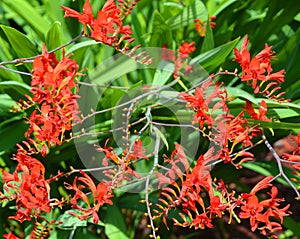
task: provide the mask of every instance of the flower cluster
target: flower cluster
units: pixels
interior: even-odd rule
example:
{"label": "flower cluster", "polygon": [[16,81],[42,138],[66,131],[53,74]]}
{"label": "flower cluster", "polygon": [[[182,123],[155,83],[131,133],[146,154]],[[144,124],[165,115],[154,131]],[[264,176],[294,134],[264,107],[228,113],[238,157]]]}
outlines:
{"label": "flower cluster", "polygon": [[[284,159],[288,161],[295,170],[300,171],[300,165],[296,163],[299,162],[300,162],[300,132],[299,130],[297,141],[298,145],[296,149],[291,153],[284,153],[282,156]],[[295,174],[299,174],[299,172],[295,172]]]}
{"label": "flower cluster", "polygon": [[[272,176],[269,176],[260,181],[251,191],[250,193],[243,193],[241,196],[241,211],[238,216],[243,219],[249,218],[252,231],[259,229],[263,235],[267,235],[273,233],[282,229],[283,217],[287,216],[291,213],[287,211],[290,205],[289,204],[282,208],[278,208],[281,202],[285,200],[277,197],[278,193],[278,189],[270,183]],[[269,193],[270,197],[271,198],[260,201],[259,200],[256,194],[259,191],[267,188],[271,188]],[[274,218],[279,219],[280,223],[273,220]]]}
{"label": "flower cluster", "polygon": [[[136,0],[135,2],[130,4],[126,1],[118,7],[114,0],[107,0],[104,5],[102,9],[98,11],[96,19],[94,18],[91,5],[89,0],[86,1],[83,7],[83,13],[80,13],[74,10],[64,6],[61,7],[65,12],[65,17],[70,17],[78,19],[78,21],[84,25],[85,30],[85,34],[86,34],[95,40],[103,43],[118,49],[120,48],[120,44],[125,40],[128,40],[123,50],[128,50],[128,44],[134,40],[131,36],[132,32],[129,25],[123,25],[123,18],[130,13],[131,9],[136,4]],[[90,31],[90,34],[88,34],[87,27]]]}
{"label": "flower cluster", "polygon": [[[203,129],[205,125],[209,128],[211,128],[217,119],[214,119],[213,113],[220,108],[224,113],[229,111],[226,105],[226,101],[228,100],[226,89],[222,89],[220,85],[216,84],[213,89],[209,95],[207,95],[207,89],[213,85],[213,81],[210,80],[204,83],[199,87],[196,88],[193,95],[185,92],[180,93],[180,97],[187,102],[186,107],[194,111],[195,113],[194,117],[192,121],[194,123],[199,123],[200,129]],[[220,101],[214,104],[212,101],[218,99]]]}
{"label": "flower cluster", "polygon": [[[200,19],[196,19],[194,20],[195,24],[195,26],[197,33],[198,31],[199,36],[204,37],[206,36],[207,26],[207,22]],[[216,19],[216,16],[212,16],[210,17],[209,18],[209,25],[212,30],[216,25],[216,22],[213,21]]]}
{"label": "flower cluster", "polygon": [[[47,148],[61,144],[65,139],[65,132],[70,130],[75,122],[79,122],[77,98],[77,87],[75,83],[78,67],[75,60],[71,60],[70,57],[64,55],[64,50],[61,61],[57,59],[54,53],[48,53],[45,46],[43,46],[42,55],[35,58],[33,62],[31,84],[31,91],[32,96],[26,95],[28,102],[24,101],[19,104],[20,108],[32,113],[26,120],[29,125],[28,129],[25,133],[26,141],[22,141],[22,144],[17,144],[18,149],[12,160],[18,161],[16,168],[13,173],[2,170],[4,184],[1,196],[3,200],[10,201],[15,200],[17,212],[15,216],[9,217],[20,222],[35,219],[41,219],[46,213],[50,213],[51,207],[62,205],[58,199],[50,198],[50,182],[59,178],[64,174],[60,173],[48,179],[45,178],[45,167],[40,161],[31,156],[40,153],[44,157],[47,153]],[[14,238],[13,234],[7,234],[7,238]],[[32,111],[28,111],[28,107],[35,107]],[[32,235],[37,231],[33,230]]]}
{"label": "flower cluster", "polygon": [[[219,154],[219,158],[223,160],[226,163],[233,163],[236,167],[240,167],[241,164],[246,161],[253,160],[253,154],[244,150],[246,147],[253,146],[252,141],[254,137],[261,135],[261,129],[256,125],[251,127],[245,115],[245,113],[249,114],[251,120],[267,121],[271,120],[266,116],[267,110],[267,104],[263,99],[260,104],[257,113],[255,110],[251,102],[247,100],[243,110],[236,116],[232,115],[229,110],[227,103],[231,100],[228,96],[226,89],[222,89],[222,87],[216,83],[214,87],[212,87],[214,81],[208,81],[196,88],[194,94],[185,93],[185,92],[180,93],[181,98],[187,102],[186,107],[195,112],[192,122],[194,123],[198,123],[200,130],[210,129],[214,128],[215,132],[208,138],[218,143],[221,148]],[[234,155],[234,151],[237,147],[238,144],[243,150]],[[238,158],[242,158],[238,163],[234,163]],[[209,94],[207,94],[208,90],[212,88]]]}
{"label": "flower cluster", "polygon": [[[106,142],[103,148],[95,145],[97,151],[105,153],[102,163],[106,168],[110,164],[117,166],[110,170],[105,170],[105,175],[111,179],[113,179],[113,185],[114,187],[121,183],[124,180],[131,180],[133,177],[138,178],[142,177],[133,169],[133,163],[140,159],[144,159],[148,160],[147,156],[144,149],[142,147],[142,141],[139,139],[134,142],[132,151],[125,149],[122,153],[122,158],[113,152],[113,147],[107,146],[108,140]],[[118,173],[122,171],[122,174]]]}
{"label": "flower cluster", "polygon": [[[111,197],[113,197],[112,190],[108,183],[101,182],[96,186],[94,182],[83,170],[79,172],[84,176],[78,177],[77,176],[73,182],[73,185],[69,185],[68,183],[65,183],[65,187],[69,190],[74,190],[75,194],[70,201],[72,208],[76,209],[80,212],[77,214],[73,212],[71,214],[77,217],[81,220],[85,220],[92,215],[94,224],[95,223],[96,225],[99,221],[98,212],[101,206],[105,204],[112,204]],[[86,188],[91,191],[92,195],[93,206],[91,206],[89,198],[86,192],[81,191]],[[82,200],[86,204],[88,208],[83,208],[85,207],[79,206],[78,200]],[[78,186],[77,184],[78,182],[82,183]]]}
{"label": "flower cluster", "polygon": [[[216,84],[208,96],[206,93],[213,83],[212,81],[208,81],[195,89],[194,95],[186,93],[180,93],[180,95],[187,103],[186,107],[196,112],[192,121],[194,123],[199,123],[199,129],[204,130],[207,128],[211,130],[213,126],[216,131],[214,134],[210,136],[210,140],[213,140],[218,143],[221,147],[219,154],[219,158],[226,162],[232,162],[239,157],[244,157],[240,163],[246,160],[251,160],[253,156],[251,153],[242,151],[233,158],[231,156],[236,145],[240,143],[242,144],[243,148],[252,144],[251,137],[251,131],[247,120],[244,116],[244,112],[242,112],[236,116],[231,115],[227,106],[227,101],[229,100],[226,89],[222,89],[220,85]],[[213,113],[218,112],[218,115]]]}
{"label": "flower cluster", "polygon": [[47,147],[50,148],[51,146],[60,145],[64,139],[64,133],[72,128],[73,122],[79,122],[77,100],[79,96],[75,94],[77,87],[75,84],[75,78],[77,74],[78,66],[75,61],[63,55],[62,59],[58,61],[54,53],[47,53],[45,45],[41,56],[35,58],[33,65],[32,79],[31,83],[32,89],[31,88],[32,97],[28,97],[30,104],[35,105],[37,109],[33,111],[27,121],[29,128],[25,134],[26,138],[33,139],[28,141],[34,144],[44,157],[46,154]]}
{"label": "flower cluster", "polygon": [[196,50],[195,43],[196,42],[187,43],[189,42],[183,42],[179,48],[178,53],[167,49],[167,46],[165,45],[162,47],[163,49],[161,58],[167,61],[174,62],[174,72],[173,76],[175,79],[181,75],[180,70],[184,69],[184,74],[188,74],[193,70],[193,66],[187,64],[187,59],[191,53],[195,51]]}
{"label": "flower cluster", "polygon": [[277,93],[280,89],[279,83],[284,82],[284,78],[285,70],[281,70],[274,73],[271,64],[271,59],[274,53],[271,49],[273,48],[266,44],[264,49],[251,59],[249,50],[247,49],[249,44],[248,36],[246,36],[242,44],[240,52],[236,47],[234,50],[235,57],[234,61],[238,62],[242,69],[242,73],[241,80],[247,82],[254,90],[254,94],[260,93],[269,98],[276,100],[285,100],[280,97],[285,93],[283,92]]}
{"label": "flower cluster", "polygon": [[[205,227],[212,228],[212,218],[216,216],[222,217],[222,211],[227,207],[214,195],[212,185],[212,179],[209,171],[210,167],[205,165],[213,158],[210,158],[211,152],[200,156],[197,161],[196,165],[191,171],[190,165],[184,152],[180,145],[176,145],[171,157],[164,160],[171,166],[167,172],[165,173],[156,172],[160,187],[167,184],[172,184],[162,188],[161,197],[159,199],[160,203],[156,205],[159,209],[155,210],[158,216],[163,215],[163,220],[167,227],[166,219],[170,211],[181,207],[183,212],[178,214],[182,218],[183,222],[179,222],[176,218],[172,218],[175,224],[184,227],[195,227],[195,229],[204,229]],[[205,205],[204,197],[208,196],[210,203]],[[177,183],[176,179],[180,179],[180,183]]]}
{"label": "flower cluster", "polygon": [[[227,211],[230,215],[229,224],[232,219],[232,215],[240,208],[239,217],[242,219],[249,219],[252,231],[258,230],[264,235],[272,235],[273,239],[277,237],[271,233],[273,233],[282,229],[281,225],[284,217],[290,214],[288,211],[289,205],[279,209],[280,203],[285,200],[277,198],[278,193],[278,189],[270,183],[271,177],[267,177],[261,181],[252,189],[250,193],[242,193],[241,196],[235,197],[233,193],[229,193],[222,180],[218,184],[214,184],[211,176],[209,162],[216,160],[211,149],[205,155],[201,155],[192,170],[181,146],[177,145],[171,157],[166,160],[171,166],[166,173],[156,173],[159,183],[162,188],[161,196],[155,210],[157,217],[163,216],[163,220],[167,227],[167,218],[171,211],[174,213],[180,208],[178,215],[181,219],[172,218],[174,225],[185,227],[193,227],[196,229],[213,228],[212,220],[215,218],[222,218]],[[259,201],[257,194],[260,190],[271,188],[269,194],[271,198]],[[280,223],[276,222],[279,218]],[[161,186],[168,185],[165,187]]]}
{"label": "flower cluster", "polygon": [[16,200],[16,204],[17,210],[16,215],[9,218],[22,222],[26,220],[30,220],[33,218],[37,218],[40,214],[44,212],[49,213],[51,209],[50,200],[50,190],[49,181],[45,180],[45,168],[41,162],[36,159],[32,157],[27,155],[27,152],[20,148],[14,158],[18,163],[18,164],[15,170],[12,174],[9,173],[4,170],[2,170],[4,185],[4,190],[7,196],[3,196],[8,200]]}

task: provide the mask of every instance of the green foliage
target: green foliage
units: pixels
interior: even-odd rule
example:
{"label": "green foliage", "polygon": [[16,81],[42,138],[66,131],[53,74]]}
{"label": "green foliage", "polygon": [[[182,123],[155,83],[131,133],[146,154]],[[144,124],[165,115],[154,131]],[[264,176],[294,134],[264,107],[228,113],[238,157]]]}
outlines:
{"label": "green foliage", "polygon": [[7,26],[1,25],[1,28],[7,38],[9,43],[16,53],[19,58],[23,58],[30,57],[36,55],[37,51],[35,46],[30,39],[27,38],[26,35],[25,35],[18,31],[13,28]]}

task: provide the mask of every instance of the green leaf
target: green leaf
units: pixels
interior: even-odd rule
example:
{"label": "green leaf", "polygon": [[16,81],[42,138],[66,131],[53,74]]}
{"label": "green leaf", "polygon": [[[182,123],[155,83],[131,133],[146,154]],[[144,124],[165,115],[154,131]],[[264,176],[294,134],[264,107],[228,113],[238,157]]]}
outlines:
{"label": "green leaf", "polygon": [[169,63],[164,61],[162,61],[158,67],[158,68],[155,73],[153,81],[153,86],[163,86],[168,80],[173,73],[174,71],[174,65],[173,63]]}
{"label": "green leaf", "polygon": [[299,100],[299,75],[300,71],[298,65],[298,63],[300,59],[300,28],[298,28],[296,32],[290,37],[282,49],[276,55],[277,60],[272,63],[274,67],[278,69],[283,68],[287,71],[286,80],[283,84],[283,89],[286,90],[288,98],[293,97],[298,97]]}
{"label": "green leaf", "polygon": [[14,147],[17,143],[21,142],[24,138],[24,134],[26,131],[28,127],[24,122],[23,120],[17,120],[17,121],[6,123],[6,121],[5,121],[1,123],[0,132],[0,152],[8,150]]}
{"label": "green leaf", "polygon": [[116,59],[112,58],[109,59],[101,65],[100,65],[92,71],[89,75],[92,84],[98,84],[103,85],[112,82],[117,79],[123,75],[136,70],[139,66],[137,62],[132,59],[128,57],[123,55],[119,55],[120,57]]}
{"label": "green leaf", "polygon": [[74,44],[67,52],[66,50],[66,55],[68,55],[73,52],[75,52],[75,51],[80,49],[86,47],[93,45],[100,44],[100,43],[93,40],[90,40],[86,41]]}
{"label": "green leaf", "polygon": [[[14,53],[12,52],[11,51],[11,47],[4,34],[2,34],[1,33],[3,32],[0,29],[0,44],[1,48],[0,53],[0,57],[1,61],[8,61],[12,59],[13,59],[13,55],[10,53]],[[20,82],[22,82],[22,79],[20,75],[9,71],[4,69],[0,68],[0,76],[1,80],[12,80]],[[9,67],[13,69],[17,69],[14,66],[10,65]],[[1,35],[2,35],[4,37],[1,37]],[[8,67],[7,65],[6,67]]]}
{"label": "green leaf", "polygon": [[47,50],[49,51],[54,49],[62,45],[62,44],[65,40],[65,38],[61,27],[61,23],[57,21],[51,25],[51,26],[46,35],[46,42]]}
{"label": "green leaf", "polygon": [[167,149],[168,150],[169,150],[169,146],[168,142],[166,138],[161,131],[157,128],[156,127],[157,131],[157,132],[160,138],[164,143]]}
{"label": "green leaf", "polygon": [[295,123],[277,122],[269,122],[253,120],[250,120],[248,121],[254,123],[252,124],[257,124],[261,127],[265,128],[278,129],[283,129],[290,130],[295,129],[300,129],[300,125],[299,123]]}
{"label": "green leaf", "polygon": [[20,0],[16,0],[10,1],[12,0],[3,0],[3,2],[11,11],[15,13],[23,19],[27,25],[28,25],[37,33],[41,40],[44,40],[45,33],[46,31],[49,27],[47,23],[38,12],[37,9],[32,6],[28,1]]}
{"label": "green leaf", "polygon": [[129,239],[129,238],[126,234],[126,226],[125,221],[122,214],[120,210],[116,205],[112,205],[107,207],[107,211],[105,229],[105,233],[109,239]]}
{"label": "green leaf", "polygon": [[[291,230],[292,230],[293,234],[293,236],[297,236],[295,237],[300,238],[299,222],[295,221],[292,217],[288,216],[290,217],[285,217],[284,219],[284,223],[283,223],[285,227]],[[280,237],[279,235],[279,239],[285,238],[287,237]]]}
{"label": "green leaf", "polygon": [[47,0],[43,0],[43,4],[45,8],[45,12],[46,11],[48,16],[50,17],[53,22],[57,21],[62,22],[64,21],[64,16],[63,18],[64,12],[61,8],[61,4],[62,6],[63,4],[61,0],[53,0],[49,1]]}
{"label": "green leaf", "polygon": [[[214,13],[213,11],[212,16],[216,16],[223,12],[225,9],[234,3],[238,1],[236,0],[226,0],[228,1],[223,1],[215,10],[214,8]],[[215,1],[216,0],[212,0],[210,1],[214,3]]]}
{"label": "green leaf", "polygon": [[19,82],[13,81],[2,81],[4,82],[0,82],[0,91],[6,92],[7,94],[11,96],[11,98],[15,100],[15,101],[19,101],[20,99],[24,99],[24,95],[29,93],[29,92],[31,88],[27,85]]}
{"label": "green leaf", "polygon": [[[146,205],[143,203],[138,202],[143,199],[144,199],[144,195],[136,193],[131,193],[129,194],[125,194],[118,198],[117,205],[121,208],[129,209],[137,211],[146,212]],[[138,203],[132,203],[133,201]],[[143,183],[145,183],[144,181]]]}
{"label": "green leaf", "polygon": [[[279,172],[276,162],[272,161],[266,161],[262,162],[246,162],[241,165],[246,168],[254,171],[265,176],[276,176]],[[281,177],[279,177],[275,180],[282,184],[289,187],[291,186]],[[287,176],[291,178],[292,177],[294,177],[291,169],[285,168],[284,169],[284,170]]]}
{"label": "green leaf", "polygon": [[146,21],[141,12],[133,10],[131,16],[132,20],[133,32],[138,43],[144,46],[146,45],[143,36],[146,32]]}
{"label": "green leaf", "polygon": [[244,90],[239,88],[231,87],[226,87],[226,91],[227,91],[229,97],[231,97],[238,98],[238,97],[246,100],[246,99],[257,105],[260,103],[260,100],[252,96],[251,94]]}
{"label": "green leaf", "polygon": [[[10,113],[9,110],[11,110],[13,105],[15,105],[15,101],[10,98],[12,97],[10,97],[6,94],[0,94],[0,117],[6,117],[11,115],[15,113]],[[1,122],[0,124],[1,126]]]}
{"label": "green leaf", "polygon": [[63,213],[57,220],[59,222],[60,222],[64,223],[59,226],[62,228],[67,228],[72,229],[78,227],[83,227],[87,226],[87,221],[85,220],[81,220],[74,216],[70,214],[70,212],[77,213],[78,213],[78,211],[71,209],[73,210],[68,210]]}
{"label": "green leaf", "polygon": [[5,34],[14,51],[17,53],[18,57],[23,58],[35,56],[37,54],[35,45],[32,42],[27,36],[13,28],[7,26],[1,25],[0,26],[1,28]]}
{"label": "green leaf", "polygon": [[[260,46],[265,43],[272,34],[275,34],[280,31],[282,27],[292,21],[294,17],[298,14],[300,10],[300,6],[299,4],[295,4],[295,0],[288,0],[284,1],[272,1],[268,3],[267,8],[268,9],[266,17],[265,16],[262,23],[262,27],[258,28],[256,31],[256,37],[252,40],[255,40],[251,43],[256,46]],[[268,27],[263,27],[263,26],[267,26]]]}
{"label": "green leaf", "polygon": [[202,53],[212,49],[214,48],[214,41],[213,32],[210,26],[209,21],[208,19],[208,24],[206,26],[206,33],[203,44],[201,48],[201,51]]}
{"label": "green leaf", "polygon": [[232,52],[239,40],[239,38],[224,44],[220,46],[201,54],[191,60],[191,64],[195,64],[196,63],[200,64],[203,68],[210,72],[219,67],[226,59]]}
{"label": "green leaf", "polygon": [[171,27],[172,30],[175,30],[181,27],[182,27],[193,24],[195,19],[199,19],[204,20],[208,19],[208,14],[205,6],[202,1],[198,0],[195,0],[193,4],[184,8],[184,10],[179,14],[178,15],[167,20],[167,24]]}
{"label": "green leaf", "polygon": [[[60,215],[57,220],[57,221],[62,222],[64,223],[61,226],[60,224],[60,228],[68,229],[72,230],[71,229],[79,227],[86,227],[87,225],[87,223],[93,223],[93,221],[92,217],[91,217],[86,220],[81,220],[75,216],[71,215],[70,213],[80,214],[80,211],[78,210],[73,209],[65,211],[62,215]],[[97,225],[103,226],[105,225],[103,222],[99,221]]]}
{"label": "green leaf", "polygon": [[156,10],[154,13],[154,15],[152,25],[152,30],[150,42],[150,46],[155,47],[160,47],[165,44],[168,46],[171,46],[172,44],[172,34],[169,26],[165,21],[159,12]]}

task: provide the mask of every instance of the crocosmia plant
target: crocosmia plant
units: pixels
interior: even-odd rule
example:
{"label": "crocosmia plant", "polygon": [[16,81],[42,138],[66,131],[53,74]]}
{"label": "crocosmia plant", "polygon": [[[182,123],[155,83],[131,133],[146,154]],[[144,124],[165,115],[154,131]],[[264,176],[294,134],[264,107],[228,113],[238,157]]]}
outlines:
{"label": "crocosmia plant", "polygon": [[0,158],[1,172],[0,195],[1,213],[0,236],[7,239],[104,238],[112,239],[235,238],[255,239],[264,238],[293,239],[300,238],[299,222],[300,176],[300,111],[299,68],[300,6],[296,0],[263,2],[259,0],[250,1],[212,0],[139,0],[76,0],[72,1],[16,0],[1,0],[0,5]]}

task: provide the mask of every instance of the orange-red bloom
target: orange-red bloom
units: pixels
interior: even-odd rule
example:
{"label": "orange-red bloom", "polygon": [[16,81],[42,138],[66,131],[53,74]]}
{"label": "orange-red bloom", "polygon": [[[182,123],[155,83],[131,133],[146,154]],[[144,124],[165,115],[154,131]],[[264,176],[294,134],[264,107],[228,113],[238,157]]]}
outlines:
{"label": "orange-red bloom", "polygon": [[5,234],[3,235],[5,239],[20,239],[20,238],[16,236],[11,232],[7,234]]}
{"label": "orange-red bloom", "polygon": [[[277,207],[280,206],[280,202],[285,200],[277,197],[278,193],[278,189],[270,183],[272,176],[270,176],[265,178],[261,181],[253,188],[249,194],[247,193],[242,194],[243,202],[241,208],[241,212],[239,213],[239,217],[245,219],[249,218],[252,232],[259,228],[263,235],[267,235],[274,232],[278,231],[282,229],[281,225],[283,222],[283,217],[287,216],[291,213],[288,212],[289,204],[282,208]],[[271,198],[259,201],[256,193],[263,189],[270,188],[271,186],[271,191],[269,194]],[[280,219],[280,224],[273,220],[275,219]]]}
{"label": "orange-red bloom", "polygon": [[13,174],[10,174],[4,171],[3,172],[3,179],[5,183],[4,189],[9,194],[14,193],[9,197],[16,199],[16,203],[17,211],[15,216],[9,217],[15,220],[22,222],[25,220],[30,220],[37,217],[42,213],[45,212],[49,213],[51,209],[50,204],[50,187],[48,181],[44,179],[45,169],[41,162],[36,159],[32,157],[27,155],[25,151],[20,148],[14,158],[14,159],[18,161],[18,164]]}
{"label": "orange-red bloom", "polygon": [[[92,179],[85,173],[85,172],[81,171],[79,172],[84,176],[76,177],[72,185],[65,183],[66,188],[69,190],[74,190],[75,194],[70,201],[72,208],[77,209],[82,213],[78,214],[73,213],[71,214],[77,217],[81,220],[84,220],[91,216],[93,217],[93,221],[96,225],[99,221],[98,210],[105,204],[112,204],[112,201],[109,199],[113,196],[111,188],[107,183],[101,182],[96,186]],[[89,198],[86,193],[81,190],[86,189],[91,191],[92,195],[91,200],[93,204],[92,206]],[[85,204],[87,208],[79,206],[78,200],[82,200]],[[77,183],[81,183],[78,186]]]}
{"label": "orange-red bloom", "polygon": [[254,90],[254,94],[261,93],[269,98],[278,99],[285,93],[280,93],[276,92],[281,88],[277,84],[284,82],[284,77],[285,71],[283,70],[272,74],[271,59],[273,54],[272,47],[266,44],[264,49],[251,59],[249,49],[248,51],[249,40],[247,34],[242,44],[240,52],[236,47],[234,50],[235,57],[234,61],[238,62],[242,69],[242,73],[241,80],[247,82]]}
{"label": "orange-red bloom", "polygon": [[[210,166],[208,165],[210,161],[215,159],[211,149],[205,154],[200,156],[197,161],[195,167],[191,169],[187,158],[181,146],[176,144],[176,147],[172,154],[170,159],[165,160],[170,166],[169,170],[164,174],[159,172],[155,172],[159,182],[159,186],[166,184],[171,184],[172,186],[168,185],[162,189],[161,196],[159,200],[161,204],[157,204],[159,210],[155,210],[159,215],[163,215],[163,221],[166,225],[166,218],[170,210],[179,208],[184,212],[177,215],[181,217],[181,221],[173,217],[174,225],[185,227],[193,227],[196,229],[212,228],[212,219],[216,217],[222,217],[223,211],[226,210],[227,206],[226,202],[222,202],[220,195],[214,195],[213,185],[213,181],[209,172]],[[205,200],[204,195],[208,196],[209,200]],[[177,176],[180,180],[180,183],[176,182]]]}
{"label": "orange-red bloom", "polygon": [[183,55],[180,57],[188,57],[188,55],[196,50],[195,45],[194,47],[195,42],[187,43],[189,42],[184,42],[180,47],[179,49],[179,53]]}
{"label": "orange-red bloom", "polygon": [[[84,5],[82,14],[74,10],[64,6],[61,7],[65,12],[65,17],[70,17],[77,18],[79,22],[83,24],[85,29],[85,34],[94,39],[105,44],[118,48],[121,42],[128,39],[128,43],[134,40],[131,37],[132,32],[129,25],[124,25],[122,21],[124,16],[124,12],[119,9],[116,4],[114,0],[107,0],[101,10],[98,11],[96,19],[92,13],[92,8],[89,0],[87,0]],[[87,33],[86,25],[90,31],[90,34]],[[131,5],[134,6],[135,2]]]}
{"label": "orange-red bloom", "polygon": [[284,153],[282,156],[284,159],[292,163],[294,163],[290,165],[295,169],[299,171],[300,171],[300,132],[299,130],[297,140],[298,144],[297,148],[290,154],[288,153]]}
{"label": "orange-red bloom", "polygon": [[62,8],[65,12],[65,17],[70,17],[77,18],[79,22],[83,23],[85,25],[90,25],[92,22],[94,18],[93,19],[92,8],[90,2],[90,0],[86,0],[86,1],[83,7],[83,12],[82,14],[74,10],[64,6],[62,6]]}
{"label": "orange-red bloom", "polygon": [[[200,129],[203,129],[205,123],[210,129],[215,121],[212,115],[215,110],[222,108],[222,110],[226,110],[225,103],[227,99],[227,95],[226,90],[222,90],[220,86],[217,83],[211,93],[208,96],[206,93],[208,87],[212,86],[213,82],[211,81],[207,81],[200,86],[195,89],[194,95],[189,94],[184,92],[180,93],[181,98],[183,98],[187,103],[187,108],[195,111],[195,116],[194,114],[193,122],[200,124]],[[209,106],[213,100],[217,98],[221,99],[210,108]]]}
{"label": "orange-red bloom", "polygon": [[78,115],[78,108],[77,99],[79,96],[73,93],[77,88],[75,84],[75,78],[77,74],[78,66],[75,61],[63,55],[62,59],[58,61],[53,53],[48,53],[45,46],[43,46],[42,56],[36,57],[33,63],[33,75],[31,83],[32,88],[31,93],[33,94],[32,98],[29,98],[32,104],[36,104],[37,109],[33,111],[28,120],[29,128],[25,134],[28,138],[32,137],[41,148],[39,149],[43,156],[46,154],[46,146],[50,147],[61,143],[64,139],[64,132],[71,129],[74,121],[79,121]]}
{"label": "orange-red bloom", "polygon": [[[195,28],[198,33],[201,37],[205,37],[206,35],[207,21],[204,21],[200,19],[196,19],[194,20],[195,24]],[[215,26],[216,24],[217,23],[213,21],[216,19],[216,16],[211,16],[210,18],[209,16],[209,21],[210,27],[212,30]]]}
{"label": "orange-red bloom", "polygon": [[251,117],[251,119],[255,120],[266,121],[270,121],[270,119],[266,116],[267,110],[267,105],[265,101],[263,99],[261,102],[259,107],[258,112],[255,111],[252,104],[249,100],[246,100],[245,112],[247,112]]}

